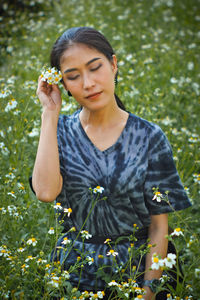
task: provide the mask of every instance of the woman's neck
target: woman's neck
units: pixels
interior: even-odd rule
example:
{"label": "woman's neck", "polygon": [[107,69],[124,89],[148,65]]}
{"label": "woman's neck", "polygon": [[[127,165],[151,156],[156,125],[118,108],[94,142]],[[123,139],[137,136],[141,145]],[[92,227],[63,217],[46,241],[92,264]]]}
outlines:
{"label": "woman's neck", "polygon": [[79,117],[81,122],[83,126],[90,126],[105,129],[111,126],[115,123],[127,118],[129,114],[118,107],[117,102],[116,104],[109,107],[104,108],[100,110],[92,111],[84,107],[83,108],[80,113]]}

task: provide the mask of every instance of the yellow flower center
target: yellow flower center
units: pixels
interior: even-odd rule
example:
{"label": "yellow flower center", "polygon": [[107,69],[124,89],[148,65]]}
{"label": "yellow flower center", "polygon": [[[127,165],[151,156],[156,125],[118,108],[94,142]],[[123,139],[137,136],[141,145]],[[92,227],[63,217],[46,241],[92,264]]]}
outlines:
{"label": "yellow flower center", "polygon": [[156,257],[154,257],[153,260],[154,263],[158,263],[159,261],[160,260]]}

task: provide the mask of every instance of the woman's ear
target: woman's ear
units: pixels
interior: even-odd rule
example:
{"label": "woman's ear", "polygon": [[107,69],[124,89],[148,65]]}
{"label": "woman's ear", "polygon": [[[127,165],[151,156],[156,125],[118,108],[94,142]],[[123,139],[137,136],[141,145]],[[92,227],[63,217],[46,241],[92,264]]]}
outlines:
{"label": "woman's ear", "polygon": [[112,57],[112,66],[115,76],[117,74],[118,68],[117,63],[117,59],[116,55],[113,54]]}

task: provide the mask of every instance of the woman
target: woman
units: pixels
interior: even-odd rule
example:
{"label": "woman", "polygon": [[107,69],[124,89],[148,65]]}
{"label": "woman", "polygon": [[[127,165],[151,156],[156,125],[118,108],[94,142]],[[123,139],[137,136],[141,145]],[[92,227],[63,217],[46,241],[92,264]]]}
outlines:
{"label": "woman", "polygon": [[[156,244],[146,256],[140,267],[141,272],[146,271],[143,277],[138,278],[138,284],[146,290],[145,300],[152,299],[154,292],[152,285],[162,274],[161,270],[149,270],[152,263],[152,253],[159,253],[163,258],[167,255],[168,242],[165,237],[168,233],[168,212],[183,209],[191,205],[182,185],[173,161],[171,149],[167,139],[159,127],[126,111],[121,101],[115,94],[115,83],[117,79],[117,59],[111,46],[102,34],[91,28],[83,27],[69,29],[55,42],[51,54],[51,65],[62,72],[62,83],[68,94],[73,96],[82,107],[72,115],[68,116],[63,115],[59,116],[62,102],[59,87],[55,85],[50,85],[39,78],[37,93],[43,107],[40,139],[32,179],[32,186],[38,199],[45,202],[53,202],[56,198],[63,208],[72,208],[70,217],[64,216],[64,223],[65,233],[74,226],[79,232],[89,212],[90,214],[84,227],[92,236],[85,244],[85,250],[90,252],[95,262],[83,270],[79,288],[85,290],[105,289],[105,282],[100,278],[96,281],[95,273],[100,265],[100,255],[104,256],[103,263],[109,265],[110,261],[107,255],[110,248],[104,241],[108,238],[114,241],[121,236],[128,236],[133,232],[133,223],[138,225],[136,248],[145,243],[148,237],[151,244]],[[59,260],[63,263],[66,269],[75,262],[79,254],[73,249],[69,254],[65,252],[53,252],[52,259]],[[116,247],[118,262],[126,263],[130,242],[123,240]],[[106,201],[98,201],[91,213],[91,192],[89,188],[93,189],[98,186],[102,193],[99,197],[106,197]],[[162,194],[169,190],[169,199],[170,205],[165,201],[158,202],[153,199],[152,187],[158,187]],[[76,233],[66,233],[58,242],[57,246],[63,246],[63,240],[67,237],[72,240],[76,238]],[[70,281],[76,287],[80,279],[77,274],[71,274]],[[79,238],[75,243],[74,248],[82,250],[82,244]]]}

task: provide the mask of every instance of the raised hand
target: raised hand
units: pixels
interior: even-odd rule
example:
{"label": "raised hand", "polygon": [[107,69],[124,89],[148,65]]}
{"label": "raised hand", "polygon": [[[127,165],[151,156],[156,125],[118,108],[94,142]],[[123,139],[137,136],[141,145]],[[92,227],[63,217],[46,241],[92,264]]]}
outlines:
{"label": "raised hand", "polygon": [[59,89],[58,85],[54,84],[49,84],[45,81],[43,81],[41,75],[38,80],[38,86],[37,91],[36,93],[43,107],[43,109],[53,111],[51,112],[55,111],[56,114],[59,114],[61,107],[62,102],[60,89]]}

